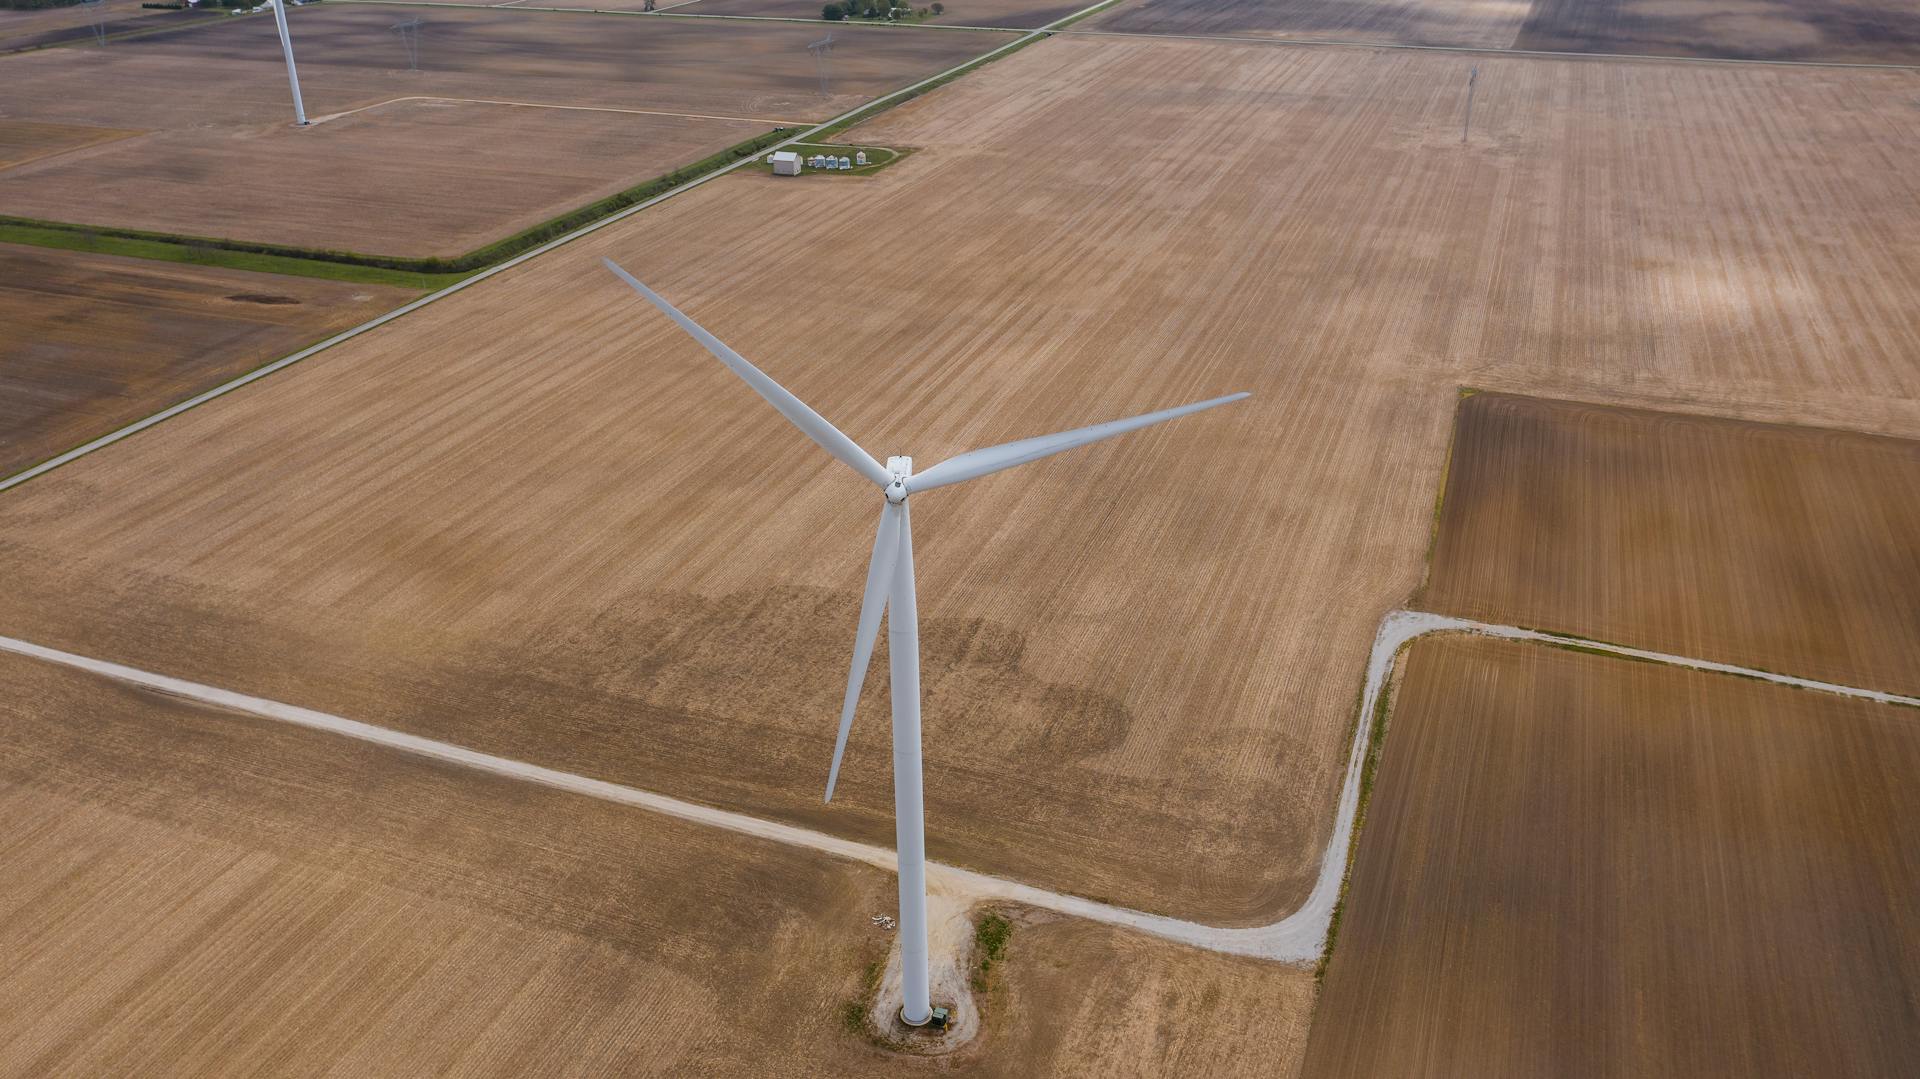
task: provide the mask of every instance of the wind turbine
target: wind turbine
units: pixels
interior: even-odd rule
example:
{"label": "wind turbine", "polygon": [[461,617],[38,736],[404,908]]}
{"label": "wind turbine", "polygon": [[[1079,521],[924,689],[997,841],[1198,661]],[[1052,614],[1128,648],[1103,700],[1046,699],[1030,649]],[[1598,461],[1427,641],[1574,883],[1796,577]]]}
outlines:
{"label": "wind turbine", "polygon": [[272,0],[272,8],[276,24],[278,36],[282,47],[296,115],[296,126],[307,126],[308,124],[297,76],[297,72],[286,19],[285,6],[288,0]]}
{"label": "wind turbine", "polygon": [[1143,415],[964,453],[916,474],[910,457],[890,457],[885,466],[795,396],[610,259],[602,259],[606,267],[675,322],[820,447],[883,490],[884,499],[860,611],[854,649],[825,796],[830,803],[883,611],[890,606],[889,628],[895,812],[903,983],[902,1022],[922,1026],[932,1018],[928,962],[918,638],[909,500],[913,494],[974,479],[1084,445],[1249,397],[1243,392]]}

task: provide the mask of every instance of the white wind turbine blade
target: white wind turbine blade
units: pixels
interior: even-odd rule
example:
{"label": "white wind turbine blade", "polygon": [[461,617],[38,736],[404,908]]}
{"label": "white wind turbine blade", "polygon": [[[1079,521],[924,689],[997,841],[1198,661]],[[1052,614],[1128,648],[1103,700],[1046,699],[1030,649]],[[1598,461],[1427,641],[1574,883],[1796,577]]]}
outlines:
{"label": "white wind turbine blade", "polygon": [[885,487],[892,478],[883,466],[857,444],[807,405],[610,259],[603,257],[603,263],[615,274],[679,325],[805,434],[833,456],[881,487]]}
{"label": "white wind turbine blade", "polygon": [[1074,448],[1249,397],[1249,393],[1242,392],[1131,418],[1113,421],[1059,433],[1031,438],[964,453],[911,476],[907,481],[908,492],[917,492],[961,482],[1013,467]]}
{"label": "white wind turbine blade", "polygon": [[893,580],[893,571],[898,558],[901,514],[900,505],[890,502],[884,505],[870,562],[869,571],[858,622],[855,646],[824,801],[831,802],[858,700],[871,659],[881,618]]}

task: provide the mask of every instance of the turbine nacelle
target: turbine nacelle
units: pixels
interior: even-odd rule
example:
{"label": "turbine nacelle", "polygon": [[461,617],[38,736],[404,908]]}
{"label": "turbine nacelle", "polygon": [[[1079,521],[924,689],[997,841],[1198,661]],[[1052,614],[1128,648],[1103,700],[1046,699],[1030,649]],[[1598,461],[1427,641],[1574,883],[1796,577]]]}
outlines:
{"label": "turbine nacelle", "polygon": [[884,487],[885,497],[888,503],[895,505],[903,504],[911,493],[908,482],[912,474],[912,458],[901,456],[889,457],[886,466],[890,481]]}

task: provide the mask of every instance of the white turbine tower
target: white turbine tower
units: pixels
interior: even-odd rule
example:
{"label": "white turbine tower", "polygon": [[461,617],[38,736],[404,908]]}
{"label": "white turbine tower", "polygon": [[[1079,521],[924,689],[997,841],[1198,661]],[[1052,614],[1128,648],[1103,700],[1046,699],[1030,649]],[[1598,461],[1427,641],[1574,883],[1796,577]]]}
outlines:
{"label": "white turbine tower", "polygon": [[296,116],[296,126],[304,126],[308,125],[298,80],[294,57],[284,8],[288,0],[272,0],[272,6],[278,34],[283,50]]}
{"label": "white turbine tower", "polygon": [[889,621],[893,760],[903,986],[902,1021],[917,1027],[931,1019],[927,932],[918,639],[909,501],[914,494],[984,476],[1087,444],[1248,397],[1242,392],[1140,416],[967,452],[916,474],[908,457],[890,457],[885,467],[811,408],[608,258],[605,266],[674,321],[819,446],[882,489],[884,502],[870,563],[826,793],[830,802],[883,611],[891,606]]}

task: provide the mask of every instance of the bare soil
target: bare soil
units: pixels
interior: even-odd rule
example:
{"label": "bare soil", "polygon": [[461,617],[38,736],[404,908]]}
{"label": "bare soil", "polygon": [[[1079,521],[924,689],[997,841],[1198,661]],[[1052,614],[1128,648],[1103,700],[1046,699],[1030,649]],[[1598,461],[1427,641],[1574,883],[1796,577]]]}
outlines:
{"label": "bare soil", "polygon": [[[615,14],[515,12],[511,9],[430,8],[320,4],[292,10],[290,20],[307,108],[317,117],[403,96],[500,99],[733,116],[822,119],[1003,43],[997,35],[873,33],[836,46],[836,88],[822,98],[808,44],[820,38],[817,28],[782,24],[663,19]],[[107,50],[56,50],[9,58],[0,68],[12,114],[36,119],[115,115],[141,116],[138,127],[287,122],[291,112],[282,60],[272,18],[245,17],[210,28],[143,36]],[[407,53],[392,25],[418,14],[420,71],[407,70]]]}
{"label": "bare soil", "polygon": [[[93,20],[96,15],[77,3],[71,6],[30,10],[0,9],[0,53],[75,42],[86,48],[117,47],[121,42],[110,40],[106,46],[96,46]],[[168,23],[219,17],[191,12],[141,8],[142,0],[101,0],[97,15],[103,18],[106,31],[110,35],[164,26]]]}
{"label": "bare soil", "polygon": [[416,293],[404,290],[0,244],[0,476],[8,475],[405,302]]}
{"label": "bare soil", "polygon": [[1514,45],[1522,49],[1778,60],[1807,60],[1911,64],[1920,63],[1920,9],[1897,0],[1541,0],[1535,0]]}
{"label": "bare soil", "polygon": [[1486,48],[1509,48],[1532,8],[1531,0],[1363,0],[1130,0],[1088,20],[1084,28],[1131,33],[1238,36]]}
{"label": "bare soil", "polygon": [[104,142],[140,134],[135,130],[103,128],[86,125],[52,124],[13,120],[0,120],[0,169],[6,169],[37,159]]}
{"label": "bare soil", "polygon": [[1451,0],[1428,4],[1402,0],[1130,0],[1088,21],[1086,28],[1125,33],[1254,37],[1580,53],[1857,63],[1920,64],[1920,13],[1898,0]]}
{"label": "bare soil", "polygon": [[[0,193],[13,213],[43,219],[396,256],[456,255],[773,129],[769,123],[428,99],[395,101],[309,128],[265,124],[243,132],[193,127],[127,143],[111,152],[52,160],[0,174]],[[207,198],[154,197],[156,192],[185,189],[215,179],[222,194]]]}
{"label": "bare soil", "polygon": [[[944,4],[942,14],[927,17],[925,23],[1028,29],[1045,25],[1091,5],[1095,0],[955,0]],[[693,15],[722,15],[820,19],[825,0],[816,3],[811,0],[698,0],[683,8],[675,8],[675,12]],[[836,48],[847,35],[863,32],[857,28],[848,28],[835,35]],[[913,0],[914,8],[928,7],[931,0]]]}
{"label": "bare soil", "polygon": [[1478,394],[1461,401],[1429,581],[1419,603],[1426,610],[1562,632],[1879,690],[1920,696],[1920,441],[1494,394]]}
{"label": "bare soil", "polygon": [[1920,826],[1910,809],[1920,794],[1920,728],[1914,710],[1538,645],[1459,637],[1426,639],[1412,645],[1359,849],[1339,938],[1309,1042],[1307,1076],[1447,1075],[1908,1076],[1920,1067],[1920,923],[1909,899],[1920,886]]}
{"label": "bare soil", "polygon": [[[378,5],[319,5],[289,13],[309,117],[348,115],[296,130],[272,18],[238,17],[218,26],[140,36],[104,50],[57,49],[0,58],[0,93],[9,117],[36,123],[146,129],[150,135],[68,153],[0,172],[0,203],[11,213],[73,222],[408,256],[455,254],[669,171],[756,134],[827,118],[1004,43],[996,34],[866,32],[836,46],[831,92],[823,95],[808,45],[820,35],[805,26],[440,8],[420,14],[420,71],[406,70],[406,54],[392,26],[406,12]],[[513,102],[614,111],[535,110],[474,102]]]}
{"label": "bare soil", "polygon": [[[350,741],[229,715],[8,655],[0,719],[10,749],[0,760],[0,811],[11,824],[0,850],[0,1070],[18,1074],[243,1071],[524,1074],[557,1070],[627,1074],[898,1075],[941,1070],[942,1064],[883,1053],[846,1026],[845,1011],[890,940],[867,919],[893,903],[889,874],[408,757]],[[999,1075],[1151,1074],[1161,1063],[1217,1062],[1245,1076],[1291,1073],[1302,1049],[1304,1021],[1286,1026],[1251,1052],[1229,1051],[1253,1001],[1285,1001],[1303,1019],[1311,977],[1282,966],[1216,956],[1069,922],[1019,930],[997,969],[987,1033],[958,1058],[976,1072]]]}
{"label": "bare soil", "polygon": [[935,857],[1043,885],[1220,923],[1261,924],[1294,910],[1317,874],[1372,634],[1420,585],[1459,385],[1920,435],[1920,249],[1920,142],[1896,139],[1912,80],[1899,73],[1483,57],[1472,142],[1459,144],[1460,57],[1109,38],[1045,41],[894,111],[847,138],[920,149],[858,188],[729,177],[493,279],[253,388],[10,492],[0,503],[0,632],[880,843],[891,839],[883,668],[876,667],[835,804],[819,802],[878,500],[599,267],[616,256],[872,449],[918,460],[1246,388],[1254,400],[916,502],[927,694],[929,842]]}

